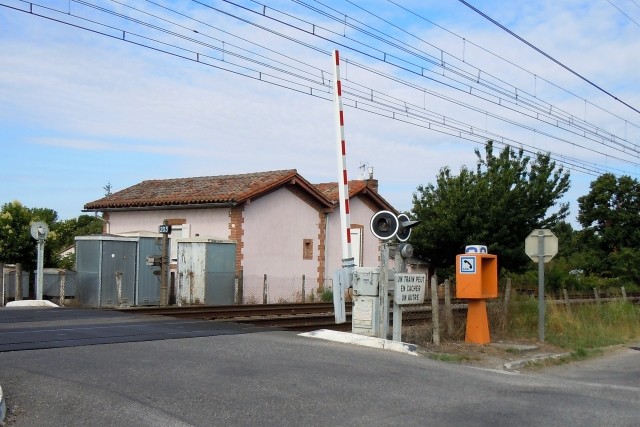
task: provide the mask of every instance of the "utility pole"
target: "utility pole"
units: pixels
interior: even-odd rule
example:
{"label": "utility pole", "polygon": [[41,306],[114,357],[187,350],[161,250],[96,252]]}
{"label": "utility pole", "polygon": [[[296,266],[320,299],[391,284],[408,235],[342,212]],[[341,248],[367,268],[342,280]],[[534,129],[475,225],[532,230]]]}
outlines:
{"label": "utility pole", "polygon": [[162,242],[161,265],[160,280],[161,284],[160,289],[160,306],[168,306],[168,280],[169,258],[169,240],[168,235],[170,231],[169,222],[166,218],[164,221],[163,219],[162,236]]}

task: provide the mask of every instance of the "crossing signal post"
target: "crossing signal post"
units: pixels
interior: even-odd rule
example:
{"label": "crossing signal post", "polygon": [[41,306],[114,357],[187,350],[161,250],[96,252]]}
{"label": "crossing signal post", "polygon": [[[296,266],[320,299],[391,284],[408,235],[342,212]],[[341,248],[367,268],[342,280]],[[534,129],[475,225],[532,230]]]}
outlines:
{"label": "crossing signal post", "polygon": [[43,269],[44,251],[45,241],[49,233],[49,229],[46,223],[42,222],[34,222],[31,226],[31,235],[38,243],[37,250],[36,295],[37,300],[43,300]]}
{"label": "crossing signal post", "polygon": [[[394,238],[400,242],[397,251],[405,258],[412,256],[412,247],[406,243],[411,233],[411,228],[420,222],[411,220],[404,214],[396,215],[392,212],[384,210],[373,215],[370,222],[370,228],[374,236],[382,241],[380,247],[381,253],[380,257],[381,263],[380,268],[363,267],[354,269],[352,284],[354,296],[352,331],[360,334],[387,338],[389,330],[389,279],[388,275],[389,267],[389,242]],[[394,339],[400,340],[401,311],[398,306],[394,303]],[[422,274],[420,278],[415,278],[411,275],[403,274],[403,280],[412,281],[412,289],[420,287],[426,280]],[[418,297],[411,296],[411,301],[417,301],[420,294],[418,291]]]}

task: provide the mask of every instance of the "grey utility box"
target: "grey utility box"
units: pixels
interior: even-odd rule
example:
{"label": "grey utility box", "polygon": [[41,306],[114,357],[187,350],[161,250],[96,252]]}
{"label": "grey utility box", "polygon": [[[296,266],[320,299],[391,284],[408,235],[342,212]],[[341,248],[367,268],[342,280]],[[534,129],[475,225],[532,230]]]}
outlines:
{"label": "grey utility box", "polygon": [[365,296],[378,296],[379,278],[380,280],[381,269],[377,267],[355,267],[353,273],[352,285],[354,295]]}
{"label": "grey utility box", "polygon": [[129,306],[134,304],[138,240],[137,238],[108,235],[97,235],[93,236],[76,236],[76,265],[77,269],[76,284],[76,298],[80,305],[87,307],[108,307]]}
{"label": "grey utility box", "polygon": [[235,278],[236,242],[203,238],[194,238],[192,239],[181,239],[177,241],[178,254],[177,265],[178,281],[176,295],[178,305],[204,304],[209,305],[229,305],[235,303]]}
{"label": "grey utility box", "polygon": [[354,295],[352,313],[352,333],[370,336],[378,336],[380,317],[380,307],[379,286],[381,269],[376,267],[356,267],[353,271],[352,281],[353,293]]}

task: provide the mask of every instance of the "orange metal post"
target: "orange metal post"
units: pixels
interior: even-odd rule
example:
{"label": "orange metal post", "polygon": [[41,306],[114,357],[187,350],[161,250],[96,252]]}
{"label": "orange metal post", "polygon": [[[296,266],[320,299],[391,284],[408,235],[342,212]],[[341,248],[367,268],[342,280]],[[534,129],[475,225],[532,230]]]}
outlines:
{"label": "orange metal post", "polygon": [[482,299],[483,300],[468,300],[468,309],[466,329],[465,342],[479,344],[486,344],[490,342],[490,338],[489,325],[486,306],[486,300]]}

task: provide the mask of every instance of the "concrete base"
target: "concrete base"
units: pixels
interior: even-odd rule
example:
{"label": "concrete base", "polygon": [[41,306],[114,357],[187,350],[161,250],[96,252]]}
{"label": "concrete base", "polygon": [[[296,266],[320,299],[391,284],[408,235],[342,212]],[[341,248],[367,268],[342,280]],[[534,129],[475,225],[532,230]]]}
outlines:
{"label": "concrete base", "polygon": [[299,334],[299,336],[322,339],[330,341],[382,349],[394,351],[408,354],[417,355],[417,345],[373,337],[371,337],[344,332],[323,329],[320,330]]}
{"label": "concrete base", "polygon": [[531,363],[540,362],[547,360],[553,359],[557,359],[565,357],[569,357],[572,353],[560,353],[558,354],[539,354],[526,359],[523,359],[511,362],[508,362],[503,365],[504,369],[509,370],[515,370],[523,367]]}
{"label": "concrete base", "polygon": [[46,307],[55,308],[59,308],[59,306],[47,300],[22,300],[18,301],[13,301],[6,304],[6,308],[18,307],[22,308],[27,307],[36,307],[41,308]]}

